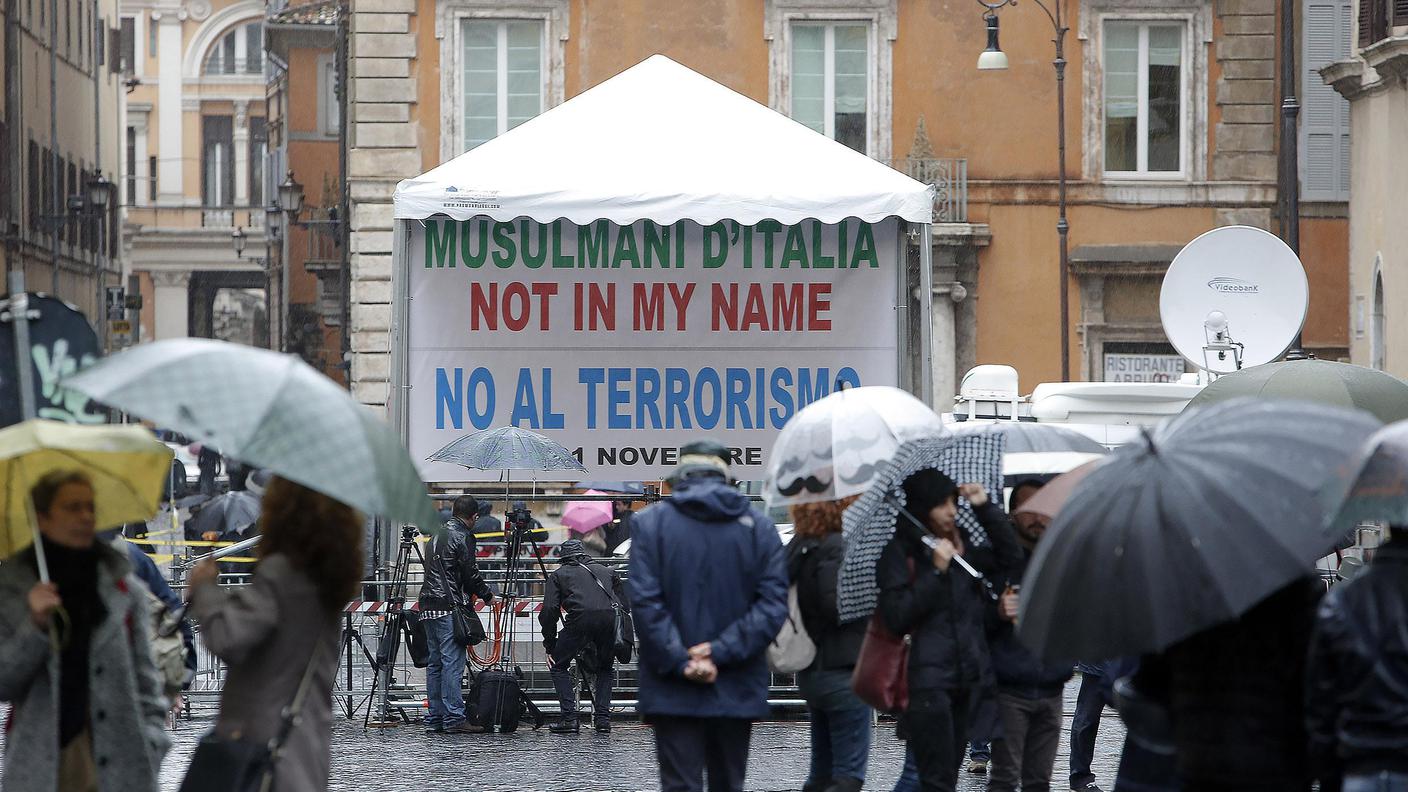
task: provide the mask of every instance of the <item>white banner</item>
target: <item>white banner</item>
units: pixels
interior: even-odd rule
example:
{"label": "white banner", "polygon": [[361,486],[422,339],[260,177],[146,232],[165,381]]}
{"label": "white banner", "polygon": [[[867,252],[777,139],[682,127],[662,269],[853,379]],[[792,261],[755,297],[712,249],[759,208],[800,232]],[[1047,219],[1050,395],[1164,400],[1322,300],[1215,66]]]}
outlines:
{"label": "white banner", "polygon": [[423,461],[446,444],[475,431],[513,425],[543,434],[578,454],[589,474],[538,474],[545,481],[579,477],[639,480],[661,479],[676,463],[676,448],[693,438],[714,437],[736,449],[734,472],[741,479],[762,479],[768,454],[780,428],[796,411],[844,383],[897,385],[899,221],[740,225],[736,223],[615,226],[603,220],[588,226],[476,219],[409,222],[408,395],[409,447],[427,481],[497,480],[499,473]]}

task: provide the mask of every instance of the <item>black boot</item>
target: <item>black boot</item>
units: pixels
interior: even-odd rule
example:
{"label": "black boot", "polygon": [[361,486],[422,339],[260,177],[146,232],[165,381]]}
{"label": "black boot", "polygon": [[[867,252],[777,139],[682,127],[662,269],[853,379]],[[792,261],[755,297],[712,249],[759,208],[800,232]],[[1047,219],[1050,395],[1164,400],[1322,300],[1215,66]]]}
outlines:
{"label": "black boot", "polygon": [[580,730],[579,721],[575,716],[569,718],[564,716],[557,723],[550,727],[550,732],[554,734],[578,734]]}
{"label": "black boot", "polygon": [[610,733],[611,729],[611,722],[609,718],[596,718],[594,722],[595,731],[599,733]]}

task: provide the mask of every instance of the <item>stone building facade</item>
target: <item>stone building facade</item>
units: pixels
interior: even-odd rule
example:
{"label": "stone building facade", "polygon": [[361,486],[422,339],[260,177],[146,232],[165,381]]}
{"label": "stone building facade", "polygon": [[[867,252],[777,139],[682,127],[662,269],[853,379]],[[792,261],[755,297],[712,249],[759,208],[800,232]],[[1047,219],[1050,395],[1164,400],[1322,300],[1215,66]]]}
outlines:
{"label": "stone building facade", "polygon": [[[1001,10],[1002,45],[1012,61],[1006,72],[978,72],[973,65],[985,42],[982,10],[968,0],[730,0],[664,5],[627,0],[353,0],[348,83],[352,389],[360,400],[379,406],[391,399],[392,193],[398,181],[421,173],[518,121],[524,99],[540,113],[658,51],[873,157],[936,184],[943,195],[934,238],[934,383],[940,408],[973,363],[1017,365],[1024,390],[1053,379],[1103,379],[1113,356],[1171,356],[1157,313],[1159,281],[1174,253],[1194,237],[1215,227],[1239,222],[1276,231],[1277,42],[1282,26],[1275,0],[1067,0],[1066,139],[1071,262],[1070,368],[1059,366],[1056,106],[1051,22],[1034,3]],[[1321,356],[1341,357],[1346,349],[1347,190],[1337,189],[1335,152],[1306,146],[1308,128],[1302,131],[1303,173],[1302,251],[1313,291],[1306,344]],[[1295,26],[1303,58],[1323,42],[1337,47],[1348,32],[1311,23],[1326,2],[1340,15],[1353,0],[1302,0]],[[499,77],[500,113],[478,108],[462,81],[480,67]],[[532,67],[514,71],[508,57],[532,51]],[[828,65],[813,72],[796,65],[813,56]],[[1307,116],[1323,122],[1323,107],[1307,99]],[[1348,134],[1331,120],[1332,135]]]}

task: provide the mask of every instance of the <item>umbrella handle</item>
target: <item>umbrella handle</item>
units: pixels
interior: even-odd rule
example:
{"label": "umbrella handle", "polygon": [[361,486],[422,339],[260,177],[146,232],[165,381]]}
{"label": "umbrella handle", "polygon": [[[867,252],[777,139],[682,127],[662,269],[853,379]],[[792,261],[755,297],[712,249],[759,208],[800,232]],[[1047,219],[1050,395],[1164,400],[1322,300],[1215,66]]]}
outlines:
{"label": "umbrella handle", "polygon": [[[919,540],[932,550],[937,550],[939,546],[939,541],[932,536],[921,522],[894,498],[891,494],[887,493],[886,498],[897,510],[899,514],[919,530]],[[984,575],[974,568],[959,555],[955,554],[952,559],[963,569],[977,580],[985,580]]]}

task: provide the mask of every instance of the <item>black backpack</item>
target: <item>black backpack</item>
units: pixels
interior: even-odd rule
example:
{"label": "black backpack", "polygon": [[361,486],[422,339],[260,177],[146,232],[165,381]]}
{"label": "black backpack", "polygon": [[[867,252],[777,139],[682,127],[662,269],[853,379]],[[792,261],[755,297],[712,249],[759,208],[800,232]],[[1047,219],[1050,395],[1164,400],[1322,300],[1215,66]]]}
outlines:
{"label": "black backpack", "polygon": [[545,720],[541,711],[522,690],[519,678],[521,671],[516,672],[494,667],[479,672],[475,677],[466,700],[466,708],[469,721],[482,727],[488,732],[499,731],[504,733],[515,732],[525,714],[533,723],[533,729],[541,728]]}

